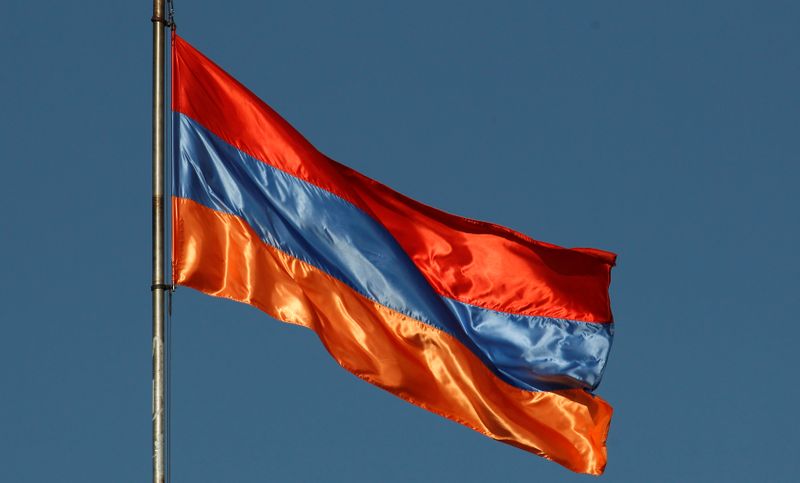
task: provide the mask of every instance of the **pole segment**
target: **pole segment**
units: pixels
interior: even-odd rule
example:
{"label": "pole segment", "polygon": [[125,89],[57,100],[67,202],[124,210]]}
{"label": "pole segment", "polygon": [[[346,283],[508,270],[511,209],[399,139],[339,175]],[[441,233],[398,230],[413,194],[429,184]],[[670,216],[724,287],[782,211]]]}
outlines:
{"label": "pole segment", "polygon": [[165,307],[164,256],[164,200],[165,166],[164,162],[165,146],[164,116],[165,112],[164,92],[165,70],[165,35],[164,0],[154,0],[152,21],[153,29],[153,72],[152,137],[152,270],[152,345],[152,387],[153,483],[165,483],[165,377],[164,311]]}

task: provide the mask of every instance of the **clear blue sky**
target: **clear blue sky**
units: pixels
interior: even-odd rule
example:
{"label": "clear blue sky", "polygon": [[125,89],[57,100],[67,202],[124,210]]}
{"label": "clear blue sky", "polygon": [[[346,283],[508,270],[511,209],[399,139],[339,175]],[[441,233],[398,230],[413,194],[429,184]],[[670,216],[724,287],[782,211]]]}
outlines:
{"label": "clear blue sky", "polygon": [[[614,406],[606,482],[791,481],[798,480],[798,290],[799,286],[800,4],[794,1],[546,2],[364,2],[176,1],[179,32],[277,109],[323,152],[419,200],[454,213],[507,225],[542,240],[569,246],[591,246],[619,253],[611,290],[618,331],[600,395]],[[0,482],[143,482],[150,478],[150,2],[8,2],[0,35],[0,124],[3,167],[0,303]],[[355,378],[335,364],[310,331],[278,323],[252,308],[178,289],[174,321],[173,478],[175,482],[392,481],[522,482],[591,480],[421,410]]]}

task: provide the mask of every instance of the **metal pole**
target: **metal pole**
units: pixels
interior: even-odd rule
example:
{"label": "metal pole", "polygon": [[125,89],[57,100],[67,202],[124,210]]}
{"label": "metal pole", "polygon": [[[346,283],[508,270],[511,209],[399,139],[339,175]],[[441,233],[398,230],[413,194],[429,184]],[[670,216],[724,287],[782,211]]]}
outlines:
{"label": "metal pole", "polygon": [[165,380],[164,307],[166,286],[164,282],[164,195],[165,173],[164,157],[165,149],[165,132],[164,125],[165,35],[164,0],[153,0],[153,87],[152,122],[152,248],[153,259],[151,292],[153,316],[152,333],[152,387],[153,483],[165,483]]}

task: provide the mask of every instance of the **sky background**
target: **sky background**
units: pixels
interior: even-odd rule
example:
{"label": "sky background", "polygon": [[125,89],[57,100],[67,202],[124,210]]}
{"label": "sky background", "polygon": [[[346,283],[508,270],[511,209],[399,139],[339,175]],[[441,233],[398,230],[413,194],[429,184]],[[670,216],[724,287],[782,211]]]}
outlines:
{"label": "sky background", "polygon": [[[800,5],[797,1],[350,2],[176,1],[178,32],[274,107],[324,153],[419,200],[452,213],[502,224],[547,242],[607,249],[620,255],[610,286],[617,333],[604,380],[596,392],[614,406],[605,482],[798,481],[798,404],[799,283]],[[4,213],[0,233],[0,482],[149,482],[151,468],[150,169],[151,4],[147,1],[81,3],[44,1],[3,3],[5,21],[0,33],[0,125]],[[338,481],[353,482],[459,481],[466,482],[591,481],[549,461],[496,442],[400,400],[340,369],[309,330],[278,323],[251,307],[179,288],[174,298],[172,478],[176,482]]]}

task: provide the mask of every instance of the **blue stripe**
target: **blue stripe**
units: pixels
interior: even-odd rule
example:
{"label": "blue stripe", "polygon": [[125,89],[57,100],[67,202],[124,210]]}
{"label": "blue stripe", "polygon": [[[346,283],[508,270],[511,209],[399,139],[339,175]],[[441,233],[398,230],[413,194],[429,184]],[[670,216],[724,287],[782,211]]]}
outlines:
{"label": "blue stripe", "polygon": [[372,300],[450,334],[472,351],[500,378],[519,388],[537,391],[573,387],[594,388],[600,381],[610,347],[613,329],[612,325],[503,313],[467,304],[437,294],[387,230],[359,208],[331,193],[270,166],[236,149],[187,116],[175,113],[178,138],[174,193],[215,210],[235,215],[245,220],[265,242],[326,272]]}

